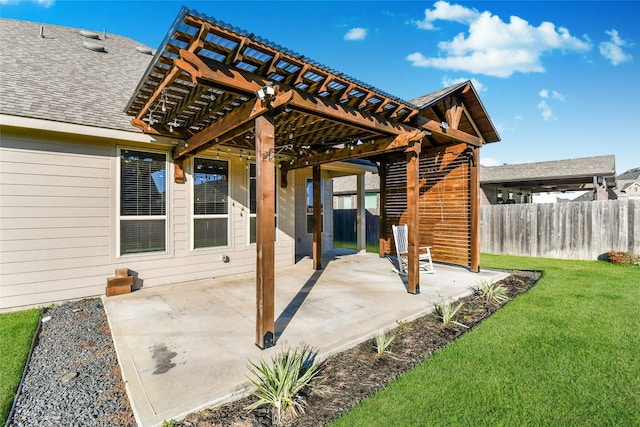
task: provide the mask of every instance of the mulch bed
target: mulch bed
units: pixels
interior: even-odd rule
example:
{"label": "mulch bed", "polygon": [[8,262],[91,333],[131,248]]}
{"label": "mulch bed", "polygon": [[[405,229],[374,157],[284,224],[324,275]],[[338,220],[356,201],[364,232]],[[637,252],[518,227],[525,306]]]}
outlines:
{"label": "mulch bed", "polygon": [[[313,394],[306,397],[307,405],[305,411],[292,425],[301,427],[325,425],[351,409],[364,399],[387,385],[401,374],[417,365],[436,351],[465,333],[500,308],[502,304],[485,300],[478,296],[472,295],[459,300],[465,303],[456,316],[457,321],[470,327],[465,328],[452,324],[444,325],[436,319],[434,315],[428,315],[411,322],[401,324],[390,333],[395,336],[392,346],[392,350],[396,358],[378,355],[373,349],[371,341],[365,342],[351,349],[331,357],[324,362],[324,393],[320,395]],[[266,409],[259,409],[249,413],[245,408],[256,400],[252,395],[221,406],[191,414],[181,421],[174,424],[178,426],[226,426],[245,427],[272,426],[270,411]],[[511,299],[525,292],[533,286],[541,276],[541,272],[521,271],[512,271],[510,275],[499,283],[508,289]]]}

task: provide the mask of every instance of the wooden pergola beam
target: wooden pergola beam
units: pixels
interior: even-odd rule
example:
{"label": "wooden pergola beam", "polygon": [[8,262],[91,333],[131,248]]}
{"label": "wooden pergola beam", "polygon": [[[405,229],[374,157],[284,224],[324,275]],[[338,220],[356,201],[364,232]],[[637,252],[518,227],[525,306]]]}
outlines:
{"label": "wooden pergola beam", "polygon": [[[389,238],[386,233],[387,223],[387,191],[380,191],[380,214],[379,219],[380,223],[379,240],[379,255],[381,258],[386,256],[387,248],[390,243]],[[382,156],[378,168],[378,172],[380,179],[380,189],[385,189],[387,186],[387,160],[386,156]]]}
{"label": "wooden pergola beam", "polygon": [[420,242],[419,241],[419,195],[420,191],[419,178],[419,163],[421,148],[421,144],[417,143],[406,151],[407,157],[407,167],[406,171],[407,187],[407,200],[408,254],[407,252],[408,261],[407,272],[408,276],[407,291],[412,294],[417,294],[420,292],[419,255]]}
{"label": "wooden pergola beam", "polygon": [[[345,78],[321,67],[309,63],[286,53],[282,52],[267,45],[240,34],[234,32],[218,25],[212,25],[207,21],[191,15],[187,15],[184,20],[187,24],[197,28],[204,25],[209,25],[206,33],[210,32],[239,44],[234,51],[230,54],[226,61],[230,63],[242,56],[242,54],[248,47],[262,52],[279,60],[283,60],[293,65],[299,66],[302,68],[294,73],[292,87],[300,83],[303,77],[308,71],[324,78],[314,85],[314,90],[310,91],[316,95],[332,81],[339,81],[350,89],[356,89],[366,95],[373,93],[382,100],[382,104],[390,103],[398,104],[402,107],[412,111],[416,111],[415,107],[405,104],[399,100],[391,98],[370,88],[364,86],[355,82],[346,82]],[[269,69],[271,69],[276,64],[272,60]],[[406,122],[410,118],[405,116],[402,120]],[[204,47],[208,47],[207,42]],[[234,60],[230,60],[231,56]]]}
{"label": "wooden pergola beam", "polygon": [[288,106],[294,110],[306,113],[356,127],[376,132],[396,135],[410,131],[415,130],[415,128],[405,125],[384,120],[372,115],[367,114],[359,110],[349,108],[328,99],[312,97],[308,95],[303,95],[299,91],[295,91],[294,95]]}
{"label": "wooden pergola beam", "polygon": [[275,197],[274,193],[275,177],[275,170],[274,163],[268,154],[273,150],[275,143],[275,129],[272,111],[255,118],[256,172],[256,214],[259,219],[256,224],[256,345],[262,349],[272,347],[275,343],[275,321],[274,304],[275,280],[274,273],[275,253],[274,249],[275,233]]}
{"label": "wooden pergola beam", "polygon": [[267,79],[260,78],[220,62],[211,61],[211,65],[206,64],[199,56],[194,53],[181,48],[179,52],[180,58],[173,59],[176,65],[192,76],[192,82],[199,84],[205,84],[205,85],[218,88],[224,91],[245,95],[254,96],[256,91],[264,86],[268,83]]}
{"label": "wooden pergola beam", "polygon": [[462,116],[463,108],[462,104],[459,99],[453,96],[445,98],[444,102],[446,111],[445,112],[446,121],[451,129],[458,129],[459,127],[460,120]]}
{"label": "wooden pergola beam", "polygon": [[462,109],[467,119],[478,136],[481,136],[482,134],[476,124],[471,115],[464,104],[463,102],[462,104]]}
{"label": "wooden pergola beam", "polygon": [[427,130],[434,134],[446,137],[472,146],[479,147],[484,143],[483,139],[466,133],[457,129],[447,128],[449,129],[443,129],[440,123],[421,116],[418,116],[416,120],[416,126],[421,129]]}
{"label": "wooden pergola beam", "polygon": [[471,210],[470,232],[471,236],[470,243],[471,248],[470,265],[471,272],[480,272],[480,255],[481,235],[480,224],[481,220],[480,199],[480,178],[479,151],[478,147],[470,147],[471,152],[470,165],[470,188]]}
{"label": "wooden pergola beam", "polygon": [[354,147],[348,147],[337,149],[329,150],[329,153],[324,152],[308,156],[297,160],[291,165],[286,165],[286,169],[290,170],[337,161],[367,157],[405,149],[422,140],[429,133],[418,130],[414,130],[399,135],[378,140],[371,143],[366,141],[361,144]]}
{"label": "wooden pergola beam", "polygon": [[[144,106],[135,117],[137,119],[142,119],[151,107],[158,99],[161,95],[163,90],[169,85],[170,85],[179,77],[182,72],[180,68],[174,65],[171,70],[159,84]],[[207,34],[211,30],[211,26],[208,22],[204,21],[201,25],[197,36],[192,40],[187,49],[182,49],[193,55],[197,56],[196,54],[202,47]]]}
{"label": "wooden pergola beam", "polygon": [[314,221],[313,232],[313,269],[318,270],[322,269],[322,211],[321,188],[321,170],[320,165],[315,165],[313,168],[312,178],[313,194],[312,196],[313,200],[313,217]]}
{"label": "wooden pergola beam", "polygon": [[233,138],[246,131],[245,125],[251,124],[254,119],[266,113],[269,108],[277,108],[285,104],[291,99],[292,90],[284,93],[277,95],[268,108],[261,100],[249,101],[226,116],[177,146],[174,149],[173,155],[174,159],[179,159],[202,150],[203,146],[209,146],[211,142],[218,138],[220,143]]}

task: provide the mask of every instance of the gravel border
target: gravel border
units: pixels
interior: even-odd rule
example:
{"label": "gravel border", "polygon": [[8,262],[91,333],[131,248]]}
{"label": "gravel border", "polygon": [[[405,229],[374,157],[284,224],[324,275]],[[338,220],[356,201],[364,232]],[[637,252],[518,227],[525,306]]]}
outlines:
{"label": "gravel border", "polygon": [[45,309],[41,318],[40,330],[21,385],[21,390],[14,402],[13,416],[6,425],[18,427],[35,426],[136,426],[125,389],[102,302],[98,299],[84,299]]}

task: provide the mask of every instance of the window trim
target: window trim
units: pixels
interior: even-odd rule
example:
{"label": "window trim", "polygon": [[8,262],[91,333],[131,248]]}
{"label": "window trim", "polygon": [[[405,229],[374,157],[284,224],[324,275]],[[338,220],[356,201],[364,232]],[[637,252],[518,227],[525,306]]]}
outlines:
{"label": "window trim", "polygon": [[[255,161],[247,163],[246,173],[247,191],[247,210],[248,212],[246,224],[246,244],[251,247],[255,247],[257,242],[251,242],[251,235],[250,231],[251,223],[251,218],[255,218],[257,222],[257,206],[256,204],[256,213],[251,213],[251,167],[252,165],[256,167],[256,179],[257,177],[257,166]],[[278,184],[279,180],[279,169],[275,169],[275,206],[275,210],[274,214],[275,218],[274,243],[279,241],[278,204],[279,194],[279,188]],[[257,223],[256,221],[256,233],[257,231]]]}
{"label": "window trim", "polygon": [[[116,164],[117,162],[116,192],[116,259],[123,258],[127,258],[143,256],[148,257],[169,254],[170,246],[170,230],[169,225],[170,199],[169,195],[171,190],[170,186],[171,182],[169,178],[171,173],[169,155],[166,151],[126,146],[117,146]],[[121,214],[122,202],[122,175],[121,156],[123,150],[128,150],[142,152],[146,153],[161,154],[165,155],[165,215],[130,216],[124,216]],[[165,247],[164,251],[152,251],[123,254],[121,252],[121,223],[125,217],[125,221],[158,220],[163,219],[165,223]]]}
{"label": "window trim", "polygon": [[[231,214],[233,205],[231,196],[232,182],[232,164],[231,159],[226,156],[217,155],[215,156],[207,155],[201,156],[192,156],[190,163],[191,168],[190,199],[190,205],[189,210],[190,222],[189,226],[190,230],[190,251],[204,251],[227,250],[232,246],[232,234],[233,223]],[[195,168],[196,158],[209,160],[222,161],[226,162],[227,166],[227,214],[195,214]],[[195,222],[196,219],[208,219],[211,218],[227,218],[227,244],[218,246],[195,247],[195,235],[196,231]]]}

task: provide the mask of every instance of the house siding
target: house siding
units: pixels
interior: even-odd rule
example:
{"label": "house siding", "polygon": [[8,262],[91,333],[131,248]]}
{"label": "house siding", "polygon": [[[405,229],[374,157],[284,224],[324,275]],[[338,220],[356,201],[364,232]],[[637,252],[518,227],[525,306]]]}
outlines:
{"label": "house siding", "polygon": [[[118,176],[119,148],[170,152],[170,146],[153,146],[114,140],[46,133],[34,135],[3,126],[0,148],[0,309],[44,304],[64,300],[104,294],[107,278],[114,275],[115,268],[128,268],[136,278],[136,286],[149,287],[255,271],[255,244],[248,244],[248,181],[246,163],[235,156],[228,156],[230,180],[229,208],[230,240],[226,247],[193,250],[191,241],[192,205],[191,166],[186,167],[187,184],[176,184],[173,180],[173,164],[168,165],[167,207],[168,235],[167,252],[121,256],[117,254],[118,226]],[[275,250],[276,267],[293,264],[294,260],[295,211],[294,206],[295,180],[291,177],[288,189],[278,189],[278,229]],[[221,260],[221,255],[227,255],[230,260],[227,264]]]}

